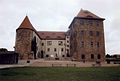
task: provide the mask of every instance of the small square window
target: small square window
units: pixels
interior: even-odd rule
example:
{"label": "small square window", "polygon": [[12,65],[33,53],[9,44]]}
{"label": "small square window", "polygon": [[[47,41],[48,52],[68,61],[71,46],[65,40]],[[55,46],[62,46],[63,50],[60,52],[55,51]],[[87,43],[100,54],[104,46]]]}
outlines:
{"label": "small square window", "polygon": [[96,31],[96,36],[99,36],[99,31]]}
{"label": "small square window", "polygon": [[91,42],[91,47],[93,47],[93,42]]}
{"label": "small square window", "polygon": [[98,41],[97,43],[97,47],[100,47],[100,43]]}
{"label": "small square window", "polygon": [[85,59],[85,55],[83,53],[81,56],[82,59]]}
{"label": "small square window", "polygon": [[54,48],[54,52],[58,51],[56,50],[58,49]]}
{"label": "small square window", "polygon": [[50,49],[50,48],[48,48],[47,50],[49,53]]}
{"label": "small square window", "polygon": [[50,46],[48,45],[52,45],[52,41],[47,41],[47,45]]}
{"label": "small square window", "polygon": [[46,57],[49,57],[49,55],[46,55]]}
{"label": "small square window", "polygon": [[67,42],[68,43],[69,43],[68,39]]}
{"label": "small square window", "polygon": [[89,32],[90,36],[93,36],[93,32],[91,31]]}
{"label": "small square window", "polygon": [[62,41],[58,41],[58,45],[62,46],[63,44],[63,42]]}
{"label": "small square window", "polygon": [[42,43],[42,46],[44,46],[44,43]]}
{"label": "small square window", "polygon": [[66,46],[69,47],[69,45]]}
{"label": "small square window", "polygon": [[64,49],[62,47],[61,49],[62,53]]}
{"label": "small square window", "polygon": [[81,45],[81,47],[84,47],[84,42],[82,40]]}

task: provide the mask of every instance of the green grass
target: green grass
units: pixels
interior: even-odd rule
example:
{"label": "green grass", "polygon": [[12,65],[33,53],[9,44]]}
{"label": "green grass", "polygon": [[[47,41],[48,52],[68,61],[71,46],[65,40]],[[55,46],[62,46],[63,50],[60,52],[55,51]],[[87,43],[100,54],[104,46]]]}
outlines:
{"label": "green grass", "polygon": [[0,81],[120,81],[120,67],[78,67],[80,68],[74,67],[76,68],[72,67],[68,67],[70,68],[64,67],[18,67],[16,68],[12,68],[0,69]]}

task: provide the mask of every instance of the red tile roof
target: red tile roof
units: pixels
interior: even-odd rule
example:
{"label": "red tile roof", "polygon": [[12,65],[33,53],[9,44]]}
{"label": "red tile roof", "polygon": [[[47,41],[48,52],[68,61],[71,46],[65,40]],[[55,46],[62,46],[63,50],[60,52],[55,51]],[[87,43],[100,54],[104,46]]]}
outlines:
{"label": "red tile roof", "polygon": [[18,28],[17,30],[20,29],[30,29],[34,31],[38,36],[40,39],[40,37],[38,33],[34,27],[32,25],[28,17],[29,16],[26,16],[21,24]]}
{"label": "red tile roof", "polygon": [[101,18],[96,15],[87,10],[85,10],[81,9],[77,16],[77,17],[81,17],[90,18]]}
{"label": "red tile roof", "polygon": [[21,24],[18,29],[20,29],[23,28],[21,29],[25,28],[35,30],[35,29],[32,25],[28,17],[27,15]]}
{"label": "red tile roof", "polygon": [[44,31],[38,31],[39,36],[43,39],[48,40],[65,40],[66,32],[56,32]]}
{"label": "red tile roof", "polygon": [[30,29],[34,31],[41,39],[46,39],[51,40],[49,39],[54,40],[64,40],[65,38],[66,32],[56,32],[42,31],[36,31],[35,29],[30,22],[29,18],[28,17],[27,15],[21,24],[18,29]]}

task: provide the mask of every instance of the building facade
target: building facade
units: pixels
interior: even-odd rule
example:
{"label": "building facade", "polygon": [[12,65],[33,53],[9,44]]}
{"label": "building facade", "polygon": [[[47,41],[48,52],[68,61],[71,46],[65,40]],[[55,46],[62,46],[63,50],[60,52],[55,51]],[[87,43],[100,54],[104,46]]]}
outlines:
{"label": "building facade", "polygon": [[69,25],[70,33],[70,51],[71,57],[72,57],[77,60],[80,61],[105,61],[105,51],[104,36],[104,32],[103,21],[104,19],[99,17],[92,13],[86,10],[82,10],[81,8],[81,10],[78,14],[73,20],[70,26]]}
{"label": "building facade", "polygon": [[23,60],[28,59],[44,58],[48,59],[46,58],[53,59],[59,59],[57,60],[61,59],[62,60],[68,56],[69,56],[69,50],[70,50],[68,46],[69,46],[69,44],[67,40],[69,40],[69,36],[66,35],[66,32],[58,32],[42,31],[36,31],[35,29],[30,22],[27,16],[26,16],[22,23],[21,24],[16,31],[16,37],[15,50],[18,54],[19,52],[19,59]]}
{"label": "building facade", "polygon": [[78,61],[105,61],[105,51],[104,36],[104,32],[103,23],[104,19],[99,17],[92,13],[86,10],[81,10],[78,14],[73,20],[69,27],[69,30],[66,32],[60,32],[42,31],[36,31],[35,29],[30,22],[27,16],[25,18],[21,24],[16,31],[16,36],[15,51],[19,53],[19,59],[34,59],[39,58],[50,59],[63,60],[74,59]]}

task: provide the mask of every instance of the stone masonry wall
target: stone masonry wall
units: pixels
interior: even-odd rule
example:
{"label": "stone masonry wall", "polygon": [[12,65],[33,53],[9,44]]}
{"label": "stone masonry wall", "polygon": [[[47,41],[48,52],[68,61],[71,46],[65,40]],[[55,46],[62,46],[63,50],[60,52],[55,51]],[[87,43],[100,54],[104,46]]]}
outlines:
{"label": "stone masonry wall", "polygon": [[[71,55],[73,58],[78,60],[79,61],[105,61],[105,51],[104,36],[103,21],[101,20],[87,19],[83,19],[75,18],[70,28],[70,51]],[[94,35],[90,36],[90,31],[94,32],[93,33],[93,34]],[[92,60],[91,58],[91,54],[93,54],[94,58]],[[99,32],[99,36],[96,36],[96,32]],[[100,59],[98,59],[98,54],[100,54]],[[91,42],[93,42],[93,46],[91,46]],[[84,55],[84,59],[82,59],[82,55]],[[97,27],[96,22],[98,22],[98,26]],[[97,46],[97,44],[99,41],[99,46]],[[81,22],[85,22],[83,24],[83,26]],[[90,22],[92,22],[92,25],[90,25]]]}
{"label": "stone masonry wall", "polygon": [[[15,43],[15,50],[16,52],[19,53],[19,59],[25,60],[28,59],[28,56],[30,59],[33,59],[33,53],[31,52],[31,42],[33,38],[33,31],[29,29],[19,29],[16,31],[16,43]],[[29,56],[30,56],[30,57]]]}

